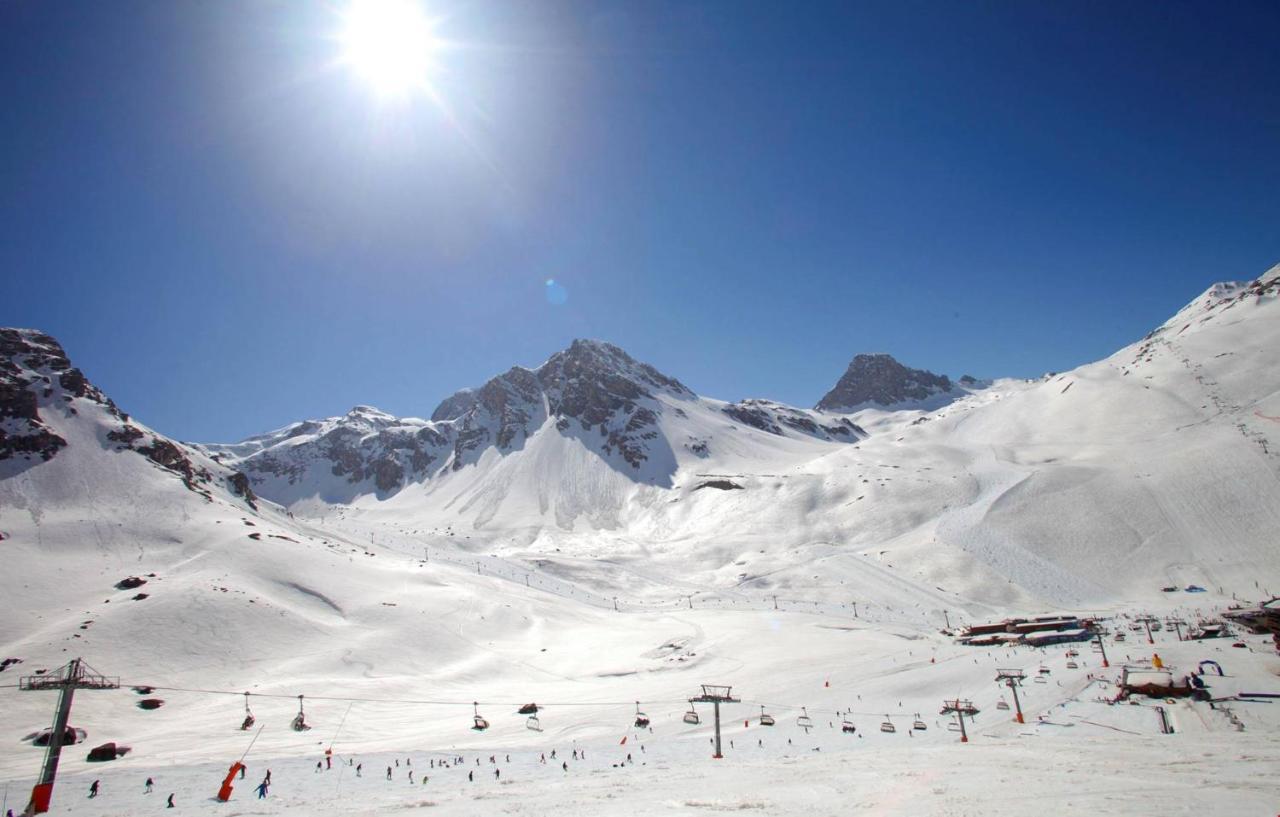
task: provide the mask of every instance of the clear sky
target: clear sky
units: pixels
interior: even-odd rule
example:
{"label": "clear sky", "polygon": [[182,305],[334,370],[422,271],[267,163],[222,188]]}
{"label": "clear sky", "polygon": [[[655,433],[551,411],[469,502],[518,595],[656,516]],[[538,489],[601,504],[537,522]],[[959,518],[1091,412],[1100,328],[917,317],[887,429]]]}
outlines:
{"label": "clear sky", "polygon": [[611,340],[706,395],[729,399],[755,396],[812,406],[858,352],[888,351],[907,364],[953,374],[1034,376],[1103,357],[1144,334],[1216,280],[1252,278],[1280,260],[1280,6],[1277,2],[710,2],[422,2],[436,32],[428,92],[388,95],[343,61],[344,3],[6,0],[0,8],[0,325],[39,327],[61,339],[77,365],[139,420],[183,440],[226,441],[366,402],[400,415],[428,416],[440,398],[517,364],[535,365],[579,335]]}

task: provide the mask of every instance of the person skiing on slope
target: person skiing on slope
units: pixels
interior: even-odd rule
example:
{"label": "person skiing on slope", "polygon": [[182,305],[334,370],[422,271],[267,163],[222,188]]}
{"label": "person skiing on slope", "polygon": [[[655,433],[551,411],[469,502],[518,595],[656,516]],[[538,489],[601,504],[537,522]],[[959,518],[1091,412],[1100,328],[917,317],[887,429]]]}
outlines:
{"label": "person skiing on slope", "polygon": [[148,794],[152,793],[154,782],[152,778],[148,777],[145,782],[144,787],[144,793]]}
{"label": "person skiing on slope", "polygon": [[168,796],[166,808],[175,808],[174,798],[176,794],[172,793]]}
{"label": "person skiing on slope", "polygon": [[89,798],[93,798],[97,796],[99,792],[100,782],[99,780],[94,780],[90,787],[89,794]]}
{"label": "person skiing on slope", "polygon": [[256,789],[258,795],[258,799],[265,799],[268,790],[269,784],[268,780],[264,779]]}

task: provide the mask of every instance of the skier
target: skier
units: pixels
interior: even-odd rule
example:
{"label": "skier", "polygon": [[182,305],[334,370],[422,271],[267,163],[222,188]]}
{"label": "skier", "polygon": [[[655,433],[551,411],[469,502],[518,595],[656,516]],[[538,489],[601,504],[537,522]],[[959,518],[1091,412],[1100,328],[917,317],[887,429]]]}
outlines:
{"label": "skier", "polygon": [[414,782],[413,776],[413,772],[411,769],[408,773],[408,780],[412,785]]}
{"label": "skier", "polygon": [[323,766],[322,762],[318,760],[316,764],[314,772],[318,773],[322,770]]}
{"label": "skier", "polygon": [[174,798],[176,794],[172,793],[168,796],[166,808],[175,808]]}
{"label": "skier", "polygon": [[498,780],[500,777],[500,768],[495,768],[494,772],[495,780]]}
{"label": "skier", "polygon": [[567,768],[568,770],[567,764],[567,760],[566,762],[562,762],[562,767],[563,771],[567,773]]}
{"label": "skier", "polygon": [[267,769],[266,775],[264,779],[269,786],[271,783],[272,774],[270,769]]}
{"label": "skier", "polygon": [[152,778],[148,777],[145,782],[144,789],[144,793],[148,794],[152,793],[154,782]]}
{"label": "skier", "polygon": [[325,749],[325,762],[327,770],[331,769],[332,753],[331,747]]}
{"label": "skier", "polygon": [[474,782],[474,770],[469,770],[468,773],[468,778],[469,782]]}
{"label": "skier", "polygon": [[386,770],[386,779],[391,781],[392,777],[392,767],[388,766]]}
{"label": "skier", "polygon": [[361,764],[357,764],[356,769],[356,776],[361,778],[362,774],[362,762]]}
{"label": "skier", "polygon": [[269,782],[265,777],[256,789],[258,795],[258,799],[265,799],[268,790]]}
{"label": "skier", "polygon": [[99,792],[100,782],[99,780],[95,780],[91,785],[90,790],[89,797],[93,798],[97,796]]}

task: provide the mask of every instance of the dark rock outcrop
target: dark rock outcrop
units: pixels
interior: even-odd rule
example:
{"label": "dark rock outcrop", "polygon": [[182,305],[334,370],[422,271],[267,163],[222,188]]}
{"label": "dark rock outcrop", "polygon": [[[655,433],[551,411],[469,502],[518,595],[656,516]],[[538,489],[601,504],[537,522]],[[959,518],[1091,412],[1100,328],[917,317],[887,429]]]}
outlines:
{"label": "dark rock outcrop", "polygon": [[736,421],[768,433],[782,436],[785,429],[816,438],[831,441],[854,442],[867,436],[866,431],[846,418],[831,419],[823,417],[821,423],[808,412],[765,400],[753,399],[727,405],[721,411]]}
{"label": "dark rock outcrop", "polygon": [[845,411],[871,405],[888,407],[910,401],[921,401],[937,394],[952,392],[953,386],[948,377],[923,370],[906,367],[887,354],[860,354],[855,357],[835,386],[815,406],[822,411]]}

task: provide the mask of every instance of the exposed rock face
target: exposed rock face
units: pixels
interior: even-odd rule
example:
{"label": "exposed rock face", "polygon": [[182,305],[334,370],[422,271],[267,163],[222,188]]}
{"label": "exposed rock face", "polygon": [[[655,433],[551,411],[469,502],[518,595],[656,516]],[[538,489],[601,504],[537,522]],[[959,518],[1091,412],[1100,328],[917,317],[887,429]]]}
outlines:
{"label": "exposed rock face", "polygon": [[727,405],[721,410],[735,420],[751,427],[776,435],[784,435],[784,428],[817,438],[832,441],[854,442],[867,436],[866,431],[846,418],[833,419],[820,416],[816,418],[809,412],[765,400],[753,399]]}
{"label": "exposed rock face", "polygon": [[887,354],[858,354],[834,387],[815,406],[822,411],[847,411],[871,405],[886,407],[911,401],[921,401],[941,393],[950,393],[954,387],[947,376],[906,367]]}
{"label": "exposed rock face", "polygon": [[0,461],[16,458],[47,461],[66,445],[66,441],[47,427],[40,415],[41,401],[53,398],[55,378],[60,389],[66,389],[63,381],[80,390],[88,388],[81,374],[72,368],[60,344],[50,336],[32,330],[16,329],[0,329]]}

